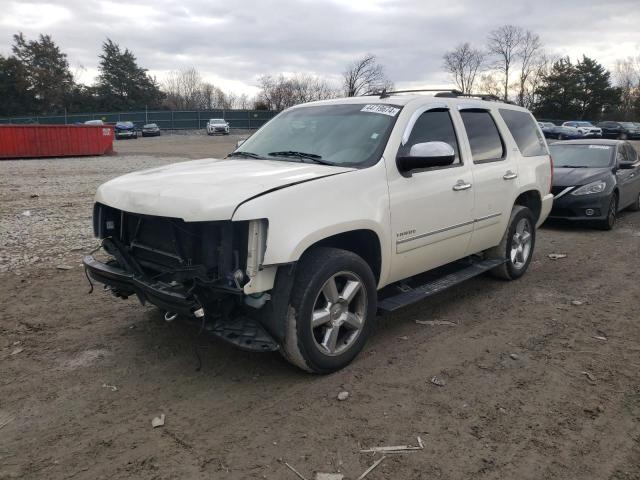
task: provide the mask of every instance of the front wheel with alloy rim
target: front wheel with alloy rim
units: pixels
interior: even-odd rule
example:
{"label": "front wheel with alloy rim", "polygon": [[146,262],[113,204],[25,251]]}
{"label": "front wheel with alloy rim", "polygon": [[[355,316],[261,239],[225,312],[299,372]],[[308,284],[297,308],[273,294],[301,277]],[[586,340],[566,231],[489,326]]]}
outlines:
{"label": "front wheel with alloy rim", "polygon": [[615,225],[617,217],[618,203],[618,198],[616,194],[612,194],[608,207],[606,218],[600,222],[600,228],[604,230],[612,230]]}
{"label": "front wheel with alloy rim", "polygon": [[285,338],[281,350],[286,359],[300,368],[315,373],[328,373],[341,369],[350,363],[363,348],[372,329],[376,312],[377,295],[375,279],[370,267],[362,258],[351,252],[334,248],[319,247],[305,253],[296,268],[296,276],[290,299],[286,322]]}
{"label": "front wheel with alloy rim", "polygon": [[514,280],[522,276],[526,271],[531,261],[535,245],[535,238],[536,234],[534,217],[530,209],[520,205],[515,205],[512,210],[507,229],[499,245],[490,249],[485,252],[485,257],[493,259],[503,259],[504,263],[490,271],[496,277],[509,280]]}

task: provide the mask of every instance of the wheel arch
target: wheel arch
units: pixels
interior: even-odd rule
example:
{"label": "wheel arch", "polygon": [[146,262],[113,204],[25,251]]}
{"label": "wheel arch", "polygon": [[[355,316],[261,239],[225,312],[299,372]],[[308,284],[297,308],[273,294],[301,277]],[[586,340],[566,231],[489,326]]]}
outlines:
{"label": "wheel arch", "polygon": [[540,217],[542,209],[542,199],[540,193],[536,190],[526,190],[518,195],[514,203],[514,204],[526,207],[530,209],[534,217],[535,223],[537,223]]}

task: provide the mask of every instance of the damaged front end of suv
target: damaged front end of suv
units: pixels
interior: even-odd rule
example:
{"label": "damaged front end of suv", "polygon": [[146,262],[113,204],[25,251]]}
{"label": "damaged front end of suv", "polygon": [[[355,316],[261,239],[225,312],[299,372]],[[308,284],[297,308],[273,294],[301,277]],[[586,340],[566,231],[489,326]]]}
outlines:
{"label": "damaged front end of suv", "polygon": [[[251,282],[257,282],[266,246],[267,220],[233,221],[229,220],[187,222],[182,219],[126,212],[97,202],[94,207],[93,224],[95,236],[101,240],[106,259],[101,261],[91,255],[84,257],[84,264],[88,277],[100,283],[115,296],[124,299],[135,295],[143,305],[150,303],[165,311],[165,320],[170,321],[179,316],[199,322],[202,328],[243,349],[258,351],[278,350],[278,344],[269,328],[269,308],[263,308],[270,298],[268,293],[255,291]],[[274,269],[261,274],[276,276]],[[270,284],[274,278],[267,278]]]}

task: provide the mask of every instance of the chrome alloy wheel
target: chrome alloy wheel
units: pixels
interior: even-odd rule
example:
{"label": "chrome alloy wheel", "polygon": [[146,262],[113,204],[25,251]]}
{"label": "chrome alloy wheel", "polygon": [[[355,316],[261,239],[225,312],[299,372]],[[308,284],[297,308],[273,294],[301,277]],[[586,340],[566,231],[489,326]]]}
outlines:
{"label": "chrome alloy wheel", "polygon": [[316,298],[312,312],[311,327],[315,344],[324,355],[336,356],[341,354],[352,346],[362,331],[367,313],[367,305],[366,290],[363,286],[362,280],[355,274],[351,272],[338,272],[329,278],[325,283]]}
{"label": "chrome alloy wheel", "polygon": [[514,267],[518,269],[522,268],[526,263],[531,252],[532,242],[532,237],[531,233],[532,229],[531,224],[527,218],[521,218],[516,227],[511,244],[510,259]]}

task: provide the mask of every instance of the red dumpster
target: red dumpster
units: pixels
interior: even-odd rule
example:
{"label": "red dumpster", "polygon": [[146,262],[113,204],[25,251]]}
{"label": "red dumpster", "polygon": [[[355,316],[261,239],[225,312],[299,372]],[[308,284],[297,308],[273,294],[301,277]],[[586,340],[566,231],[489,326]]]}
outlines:
{"label": "red dumpster", "polygon": [[90,125],[0,125],[0,159],[19,158],[54,157],[100,155],[113,152],[114,126],[102,125],[98,126]]}

